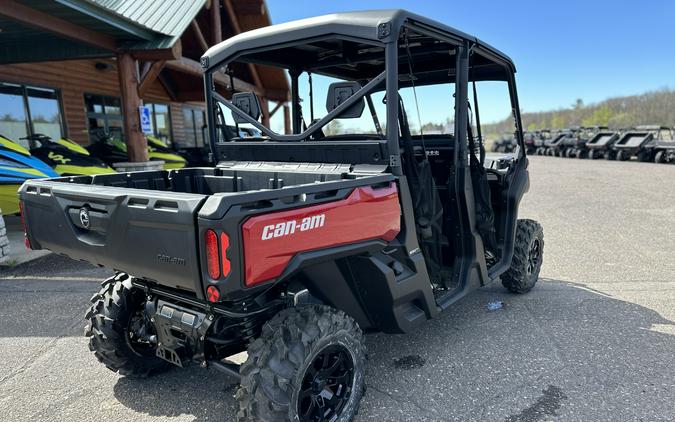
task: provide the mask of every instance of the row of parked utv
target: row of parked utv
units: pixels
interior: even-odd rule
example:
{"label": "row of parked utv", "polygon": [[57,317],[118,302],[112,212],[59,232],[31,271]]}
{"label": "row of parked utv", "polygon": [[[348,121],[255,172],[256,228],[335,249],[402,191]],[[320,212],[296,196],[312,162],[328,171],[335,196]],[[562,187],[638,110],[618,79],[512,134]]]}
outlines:
{"label": "row of parked utv", "polygon": [[[587,159],[602,159],[624,161],[630,160],[634,157],[641,162],[675,163],[675,128],[655,125],[644,125],[626,129],[610,129],[604,126],[578,127],[561,130],[552,130],[548,129],[524,132],[524,141],[528,154]],[[507,153],[512,152],[517,144],[513,138],[505,137],[494,142],[492,148],[493,152]]]}

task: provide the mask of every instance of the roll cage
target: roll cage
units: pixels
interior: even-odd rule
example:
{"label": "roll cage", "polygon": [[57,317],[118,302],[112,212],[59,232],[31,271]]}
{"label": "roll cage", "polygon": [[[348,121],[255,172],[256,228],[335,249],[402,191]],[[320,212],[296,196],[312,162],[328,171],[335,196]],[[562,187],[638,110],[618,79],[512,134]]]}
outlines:
{"label": "roll cage", "polygon": [[[524,154],[522,129],[514,76],[515,67],[507,56],[477,39],[447,26],[405,11],[385,11],[345,13],[304,20],[248,32],[235,37],[208,50],[201,60],[205,73],[205,95],[207,107],[208,131],[212,151],[218,151],[217,115],[220,111],[218,102],[231,111],[240,121],[251,124],[265,135],[267,145],[308,141],[322,128],[372,92],[384,90],[386,98],[399,98],[398,90],[402,87],[449,83],[455,83],[455,108],[454,129],[455,139],[468,139],[470,107],[461,106],[469,103],[469,83],[479,81],[505,81],[508,85],[515,128],[520,154]],[[279,134],[266,127],[227,99],[224,91],[219,92],[214,83],[214,74],[226,70],[234,61],[286,68],[291,76],[291,109],[293,134]],[[362,83],[362,87],[345,101],[316,122],[311,122],[305,130],[301,130],[300,103],[298,95],[298,74],[308,72]],[[393,174],[401,176],[399,130],[386,130],[386,139],[381,141],[385,162]],[[398,128],[399,112],[399,101],[386,101],[386,128]],[[455,157],[467,156],[469,142],[456,142]],[[415,64],[414,75],[409,74],[409,60]],[[477,106],[473,108],[479,123]]]}

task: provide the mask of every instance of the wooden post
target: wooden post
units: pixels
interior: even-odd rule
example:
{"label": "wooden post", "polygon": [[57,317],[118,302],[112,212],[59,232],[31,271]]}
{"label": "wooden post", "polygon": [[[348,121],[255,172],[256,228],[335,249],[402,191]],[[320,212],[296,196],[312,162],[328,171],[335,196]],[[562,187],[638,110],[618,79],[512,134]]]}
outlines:
{"label": "wooden post", "polygon": [[216,45],[222,41],[222,30],[220,8],[220,0],[212,0],[211,11],[212,40],[212,45]]}
{"label": "wooden post", "polygon": [[264,126],[268,128],[270,127],[270,120],[269,103],[267,98],[263,97],[262,99],[261,97],[261,111],[262,117],[261,121],[263,125]]}
{"label": "wooden post", "polygon": [[291,126],[291,122],[290,109],[288,105],[284,105],[283,107],[284,115],[284,130],[285,134],[290,134],[292,129]]}
{"label": "wooden post", "polygon": [[142,103],[138,93],[138,82],[135,61],[129,53],[120,53],[117,57],[118,73],[121,96],[122,113],[124,117],[123,124],[128,157],[130,162],[148,162],[147,141],[141,130],[140,124],[139,109]]}

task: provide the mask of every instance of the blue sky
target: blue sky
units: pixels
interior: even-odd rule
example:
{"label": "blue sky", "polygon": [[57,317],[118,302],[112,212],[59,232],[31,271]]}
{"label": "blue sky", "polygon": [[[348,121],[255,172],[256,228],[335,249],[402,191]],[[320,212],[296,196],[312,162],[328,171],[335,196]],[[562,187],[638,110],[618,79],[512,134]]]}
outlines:
{"label": "blue sky", "polygon": [[[525,111],[540,111],[568,107],[580,98],[586,103],[597,102],[609,97],[636,94],[666,87],[675,88],[675,0],[612,1],[573,0],[557,1],[487,1],[483,0],[461,1],[424,0],[356,1],[352,0],[319,1],[266,0],[274,24],[334,12],[369,9],[402,8],[430,17],[474,35],[504,52],[514,60],[518,70],[517,79],[521,108]],[[496,116],[485,115],[486,120],[495,120]],[[481,114],[488,114],[483,107]]]}

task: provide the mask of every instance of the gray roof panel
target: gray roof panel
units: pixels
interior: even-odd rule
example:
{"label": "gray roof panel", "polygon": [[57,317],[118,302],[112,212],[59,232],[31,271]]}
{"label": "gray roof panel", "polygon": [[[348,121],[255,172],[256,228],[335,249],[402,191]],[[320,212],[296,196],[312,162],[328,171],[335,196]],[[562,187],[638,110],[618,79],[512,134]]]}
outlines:
{"label": "gray roof panel", "polygon": [[472,36],[456,29],[428,18],[400,9],[378,10],[338,13],[320,16],[265,27],[242,33],[228,39],[210,48],[202,57],[202,63],[209,69],[219,65],[224,61],[243,51],[296,41],[331,34],[337,34],[356,37],[378,43],[389,41],[386,37],[378,37],[378,25],[382,23],[391,23],[391,34],[398,34],[404,23],[409,22],[417,23],[447,36],[476,43],[488,51],[500,57],[514,68],[512,60],[505,54]]}

